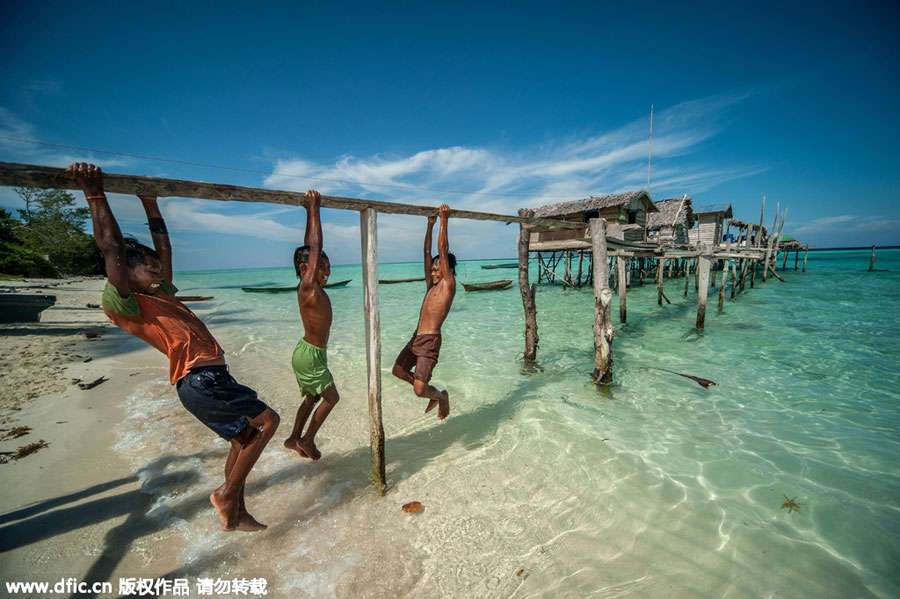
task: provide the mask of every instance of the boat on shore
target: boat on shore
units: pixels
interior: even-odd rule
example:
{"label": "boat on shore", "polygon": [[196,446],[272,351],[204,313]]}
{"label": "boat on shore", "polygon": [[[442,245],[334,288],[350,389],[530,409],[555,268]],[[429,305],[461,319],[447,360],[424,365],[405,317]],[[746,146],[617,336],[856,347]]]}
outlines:
{"label": "boat on shore", "polygon": [[189,302],[208,301],[214,299],[214,296],[196,296],[187,295],[183,296],[177,296],[174,298],[182,302]]}
{"label": "boat on shore", "polygon": [[502,280],[478,283],[462,283],[466,291],[474,291],[497,290],[505,289],[512,285],[513,280],[508,279],[506,280]]}
{"label": "boat on shore", "polygon": [[56,304],[56,296],[52,295],[35,294],[1,293],[0,298],[0,322],[39,322],[42,311]]}

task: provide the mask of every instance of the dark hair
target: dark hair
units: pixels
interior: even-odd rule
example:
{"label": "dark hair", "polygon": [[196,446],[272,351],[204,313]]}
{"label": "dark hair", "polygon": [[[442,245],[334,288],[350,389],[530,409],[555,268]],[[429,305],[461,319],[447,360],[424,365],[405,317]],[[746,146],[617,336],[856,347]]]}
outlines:
{"label": "dark hair", "polygon": [[[452,253],[448,253],[448,263],[451,271],[454,275],[456,274],[455,269],[457,262],[455,255]],[[433,263],[437,263],[440,259],[440,255],[436,255],[433,259]]]}
{"label": "dark hair", "polygon": [[[301,274],[300,265],[308,263],[311,247],[306,245],[296,248],[293,258],[293,262],[297,278],[301,278]],[[327,254],[323,251],[321,255],[323,258],[328,259]]]}
{"label": "dark hair", "polygon": [[126,258],[126,264],[127,268],[131,269],[146,263],[145,256],[151,256],[160,259],[158,254],[154,249],[142,244],[136,238],[128,236],[124,238]]}

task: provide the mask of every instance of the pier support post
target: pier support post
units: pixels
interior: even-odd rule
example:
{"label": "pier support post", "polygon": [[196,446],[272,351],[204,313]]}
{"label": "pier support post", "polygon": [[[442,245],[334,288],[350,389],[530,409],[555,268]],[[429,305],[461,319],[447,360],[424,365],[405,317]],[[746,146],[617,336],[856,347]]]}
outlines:
{"label": "pier support post", "polygon": [[[875,255],[875,250],[876,246],[874,245],[872,246],[870,262],[868,270],[871,271],[873,270]],[[805,266],[805,262],[804,260],[804,264]]]}
{"label": "pier support post", "polygon": [[627,270],[626,263],[626,259],[623,257],[616,257],[616,270],[617,274],[620,314],[620,323],[626,323],[627,319],[626,292],[627,288],[626,272]]}
{"label": "pier support post", "polygon": [[[535,296],[537,284],[529,285],[528,264],[529,251],[530,231],[520,224],[520,231],[518,248],[519,260],[518,266],[519,272],[519,285],[525,316],[525,346],[524,359],[527,364],[535,361],[539,338],[537,329]],[[529,216],[532,214],[524,214],[520,210],[520,215]]]}
{"label": "pier support post", "polygon": [[698,306],[696,327],[702,330],[705,325],[705,318],[709,284],[709,279],[711,260],[711,251],[708,250],[699,256],[698,261],[699,286],[698,293]]}
{"label": "pier support post", "polygon": [[360,211],[361,248],[363,271],[364,305],[364,319],[368,381],[368,394],[371,454],[371,477],[383,494],[386,486],[385,459],[385,439],[382,418],[381,342],[380,337],[380,320],[378,286],[377,231],[377,214],[374,208],[367,208]]}
{"label": "pier support post", "polygon": [[802,270],[805,274],[809,246],[807,245],[805,246],[804,247],[804,258]]}
{"label": "pier support post", "polygon": [[606,219],[590,219],[590,226],[592,243],[595,309],[595,320],[593,329],[595,350],[595,365],[592,377],[595,383],[602,384],[609,384],[612,380],[612,371],[613,361],[610,348],[616,333],[611,321],[610,313],[611,293],[609,286],[608,257],[606,238]]}
{"label": "pier support post", "polygon": [[664,265],[665,261],[662,257],[658,260],[657,271],[657,279],[658,301],[658,305],[662,307],[663,297],[663,283]]}
{"label": "pier support post", "polygon": [[[718,313],[722,313],[723,309],[724,297],[727,277],[729,269],[729,259],[726,258],[721,261],[722,269],[722,273],[718,299]],[[729,239],[726,244],[725,253],[727,254],[730,250],[731,241]]]}

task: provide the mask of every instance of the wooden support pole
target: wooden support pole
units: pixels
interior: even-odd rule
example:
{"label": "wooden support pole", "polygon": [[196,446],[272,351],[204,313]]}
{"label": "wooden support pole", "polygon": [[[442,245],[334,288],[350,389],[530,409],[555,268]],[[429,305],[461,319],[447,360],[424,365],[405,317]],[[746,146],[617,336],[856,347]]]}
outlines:
{"label": "wooden support pole", "polygon": [[724,259],[722,262],[722,269],[721,282],[719,290],[718,299],[718,313],[721,313],[723,311],[724,299],[726,284],[726,280],[729,267],[728,266],[728,259]]}
{"label": "wooden support pole", "polygon": [[737,280],[737,274],[735,260],[731,260],[731,286],[730,299],[734,299],[735,295],[736,286]]}
{"label": "wooden support pole", "polygon": [[784,270],[786,266],[786,262],[789,254],[789,250],[785,250],[783,256],[782,270],[783,268]]}
{"label": "wooden support pole", "polygon": [[685,278],[684,297],[687,297],[690,278],[691,268],[691,261],[686,258],[684,267],[685,269]]}
{"label": "wooden support pole", "polygon": [[805,247],[804,245],[804,258],[802,270],[805,274],[807,259],[809,247],[807,244]]}
{"label": "wooden support pole", "polygon": [[659,258],[657,266],[657,274],[658,304],[660,306],[662,306],[663,296],[663,284],[664,264],[665,262],[663,258]]}
{"label": "wooden support pole", "polygon": [[872,246],[870,262],[868,270],[871,271],[873,270],[875,257],[875,252],[876,246],[874,245]]}
{"label": "wooden support pole", "polygon": [[592,377],[595,383],[602,384],[609,384],[612,380],[612,368],[614,364],[611,353],[611,347],[615,334],[615,330],[612,326],[610,312],[611,292],[609,288],[609,280],[606,237],[606,219],[590,219],[590,226],[592,242],[595,309],[594,335],[595,355],[595,363]]}
{"label": "wooden support pole", "polygon": [[794,267],[795,271],[799,269],[799,246],[795,251],[795,263]]}
{"label": "wooden support pole", "polygon": [[582,266],[584,254],[584,250],[579,250],[578,257],[578,268],[577,283],[577,287],[581,288],[580,287],[582,283]]}
{"label": "wooden support pole", "polygon": [[622,257],[616,257],[616,270],[617,274],[620,314],[620,323],[627,323],[627,306],[626,302],[627,284],[627,273],[626,259]]}
{"label": "wooden support pole", "polygon": [[525,344],[524,359],[526,363],[531,363],[535,360],[539,340],[536,317],[536,308],[535,297],[537,284],[529,285],[529,252],[528,252],[530,233],[527,229],[520,225],[520,232],[518,248],[519,259],[518,266],[518,275],[520,292],[523,304],[525,319]]}
{"label": "wooden support pole", "polygon": [[703,329],[705,325],[705,318],[709,284],[709,279],[711,260],[711,251],[708,251],[698,257],[699,284],[698,297],[698,307],[696,325],[697,329]]}
{"label": "wooden support pole", "polygon": [[[773,247],[774,233],[768,236],[768,241],[765,254],[764,264],[769,265],[771,257],[771,252]],[[766,283],[767,277],[768,269],[767,265],[763,270],[762,280]]]}
{"label": "wooden support pole", "polygon": [[693,261],[694,281],[695,291],[699,289],[699,278],[698,259],[695,258]]}
{"label": "wooden support pole", "polygon": [[368,395],[370,430],[371,460],[371,477],[383,494],[386,487],[385,460],[385,439],[382,421],[382,406],[381,353],[377,242],[377,214],[374,209],[368,208],[360,212],[361,248],[363,271],[364,305],[364,319],[368,381]]}
{"label": "wooden support pole", "polygon": [[775,272],[775,269],[773,264],[768,264],[767,267],[772,275],[780,281],[785,283],[785,280]]}

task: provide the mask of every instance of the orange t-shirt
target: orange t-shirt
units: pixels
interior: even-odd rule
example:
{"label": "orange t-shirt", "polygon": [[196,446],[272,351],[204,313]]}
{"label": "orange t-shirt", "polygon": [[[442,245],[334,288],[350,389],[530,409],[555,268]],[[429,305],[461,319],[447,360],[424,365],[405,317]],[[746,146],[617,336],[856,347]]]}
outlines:
{"label": "orange t-shirt", "polygon": [[102,303],[104,311],[112,323],[149,344],[168,356],[170,363],[170,380],[173,385],[187,374],[195,363],[212,361],[224,355],[224,351],[219,345],[200,319],[181,302],[174,298],[177,288],[164,283],[154,295],[129,292],[128,298],[121,298],[113,285],[107,281]]}

